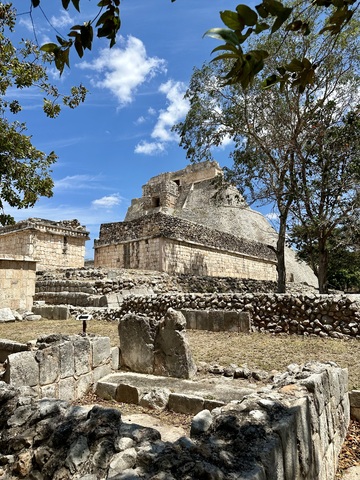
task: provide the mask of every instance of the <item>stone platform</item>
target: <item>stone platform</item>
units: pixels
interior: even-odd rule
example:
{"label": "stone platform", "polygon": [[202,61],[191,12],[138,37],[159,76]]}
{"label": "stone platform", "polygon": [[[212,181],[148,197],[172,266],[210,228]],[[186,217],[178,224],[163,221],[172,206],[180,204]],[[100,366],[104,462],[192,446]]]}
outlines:
{"label": "stone platform", "polygon": [[119,372],[108,375],[97,382],[95,392],[100,397],[104,399],[112,399],[118,402],[128,403],[147,406],[150,399],[162,397],[162,407],[180,413],[195,414],[205,409],[211,410],[216,407],[224,405],[234,400],[241,400],[244,396],[261,391],[265,388],[263,384],[252,384],[245,380],[222,377],[199,378],[198,380],[190,380],[144,374],[124,372]]}

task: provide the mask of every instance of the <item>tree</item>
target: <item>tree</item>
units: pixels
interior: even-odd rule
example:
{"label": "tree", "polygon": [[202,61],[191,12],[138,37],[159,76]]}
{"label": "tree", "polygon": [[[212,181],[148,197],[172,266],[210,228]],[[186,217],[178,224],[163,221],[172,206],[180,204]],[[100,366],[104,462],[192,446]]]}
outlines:
{"label": "tree", "polygon": [[319,281],[319,289],[321,293],[328,293],[328,276],[329,254],[336,252],[337,240],[341,244],[343,240],[337,233],[340,226],[349,235],[359,229],[358,216],[360,209],[360,109],[352,110],[339,122],[333,123],[337,108],[335,102],[331,101],[326,106],[321,108],[309,123],[306,143],[302,149],[297,152],[297,167],[295,171],[295,185],[296,191],[293,211],[295,218],[292,236],[296,243],[304,248],[306,243],[311,263]]}
{"label": "tree", "polygon": [[51,197],[53,184],[50,167],[56,161],[56,156],[53,151],[48,155],[40,151],[32,144],[30,136],[26,135],[26,125],[16,120],[10,121],[11,116],[16,116],[21,110],[21,103],[15,98],[11,98],[10,92],[14,89],[26,89],[37,88],[44,94],[43,106],[44,112],[48,117],[53,118],[60,114],[61,104],[74,108],[84,101],[87,90],[82,86],[72,88],[70,95],[62,95],[55,86],[49,83],[45,65],[49,60],[49,56],[40,52],[38,48],[28,41],[23,41],[21,47],[16,49],[6,34],[13,31],[15,25],[16,11],[8,4],[0,4],[0,66],[1,70],[0,87],[0,224],[5,225],[14,222],[13,216],[4,213],[5,203],[16,208],[24,208],[33,206],[40,196]]}
{"label": "tree", "polygon": [[[313,139],[312,126],[320,106],[334,98],[338,106],[338,115],[352,104],[358,93],[358,76],[352,65],[358,64],[359,55],[356,40],[352,34],[352,29],[348,28],[335,48],[330,43],[327,47],[328,56],[319,67],[317,79],[313,85],[307,85],[302,93],[285,83],[282,90],[263,91],[260,78],[245,90],[238,83],[222,84],[222,74],[229,69],[227,58],[221,63],[206,65],[200,70],[195,70],[186,95],[190,102],[190,109],[185,120],[174,127],[181,137],[180,145],[186,149],[188,158],[193,161],[213,158],[213,146],[218,146],[227,139],[233,139],[234,147],[231,156],[233,160],[233,168],[228,170],[228,178],[238,184],[249,201],[274,204],[279,217],[279,232],[276,250],[278,265],[278,292],[285,292],[286,275],[284,253],[287,225],[291,218],[295,197],[298,193],[297,174],[299,152],[305,148],[309,139]],[[281,37],[274,35],[271,40],[265,39],[264,43],[254,47],[271,50],[275,61],[285,61],[300,54],[316,57],[319,48],[323,51],[326,46],[320,45],[316,36],[298,37],[293,35],[284,47]],[[269,64],[265,70],[265,75],[274,66]]]}
{"label": "tree", "polygon": [[[277,0],[263,0],[254,9],[242,4],[238,4],[235,11],[226,10],[219,13],[226,28],[213,28],[204,34],[218,39],[226,43],[215,48],[212,52],[223,52],[215,59],[222,60],[226,58],[234,61],[223,77],[228,84],[240,83],[245,89],[264,67],[269,51],[259,48],[245,50],[248,39],[264,32],[269,36],[278,31],[282,31],[282,41],[286,43],[289,32],[296,32],[306,37],[312,32],[317,36],[331,36],[334,46],[342,30],[353,18],[359,6],[359,0],[299,0],[291,5]],[[110,40],[110,49],[115,43],[117,34],[121,26],[120,11],[120,0],[102,0],[97,4],[99,10],[95,17],[86,21],[81,25],[74,25],[66,37],[56,35],[57,43],[46,44],[42,48],[54,56],[56,66],[61,73],[65,66],[69,66],[69,52],[73,46],[81,59],[86,49],[91,50],[94,36],[94,25],[98,38],[104,37]],[[303,90],[307,84],[313,84],[319,62],[304,56],[295,56],[286,63],[275,64],[274,68],[265,83],[268,86],[278,83],[289,83]],[[67,9],[70,3],[80,12],[80,0],[61,0],[62,7]],[[40,7],[40,0],[31,0],[31,7]],[[315,17],[321,17],[321,22],[316,25],[311,21]]]}
{"label": "tree", "polygon": [[[327,242],[328,254],[328,284],[329,288],[347,291],[356,291],[360,292],[360,240],[359,235],[360,229],[358,224],[356,231],[346,225],[333,231]],[[315,272],[318,268],[318,249],[315,235],[308,237],[306,233],[302,229],[301,225],[297,225],[292,228],[290,236],[298,248],[297,253],[299,258],[312,265]]]}

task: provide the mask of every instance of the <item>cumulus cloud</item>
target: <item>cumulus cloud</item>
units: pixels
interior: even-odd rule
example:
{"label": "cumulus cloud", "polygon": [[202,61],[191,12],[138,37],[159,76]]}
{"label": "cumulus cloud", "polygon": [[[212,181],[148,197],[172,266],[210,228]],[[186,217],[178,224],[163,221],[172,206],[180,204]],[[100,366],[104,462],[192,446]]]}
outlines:
{"label": "cumulus cloud", "polygon": [[184,98],[186,87],[184,83],[170,80],[159,87],[159,92],[166,95],[167,103],[167,108],[160,111],[157,121],[150,136],[156,141],[152,142],[148,142],[144,141],[135,146],[135,153],[140,153],[150,155],[154,155],[165,152],[167,142],[177,142],[178,138],[177,134],[171,131],[172,126],[185,117],[189,108],[189,102]]}
{"label": "cumulus cloud", "polygon": [[163,143],[159,142],[149,142],[143,141],[136,145],[134,152],[136,153],[154,156],[165,152],[165,146]]}
{"label": "cumulus cloud", "polygon": [[109,195],[92,201],[92,206],[96,208],[111,208],[115,206],[120,205],[122,199],[118,192],[113,194]]}
{"label": "cumulus cloud", "polygon": [[265,216],[268,220],[272,221],[276,221],[279,220],[279,215],[277,213],[273,212],[270,212],[265,215]]}
{"label": "cumulus cloud", "polygon": [[93,62],[81,62],[78,66],[83,69],[91,69],[97,76],[91,79],[94,86],[107,89],[117,98],[118,102],[121,107],[131,103],[134,95],[140,85],[154,77],[157,74],[166,72],[166,64],[165,60],[155,57],[149,57],[142,41],[130,35],[126,40],[121,36],[119,41],[120,47],[102,49],[99,56]]}
{"label": "cumulus cloud", "polygon": [[60,14],[56,16],[52,16],[50,20],[51,25],[55,28],[63,28],[74,24],[74,20],[66,10],[62,10]]}

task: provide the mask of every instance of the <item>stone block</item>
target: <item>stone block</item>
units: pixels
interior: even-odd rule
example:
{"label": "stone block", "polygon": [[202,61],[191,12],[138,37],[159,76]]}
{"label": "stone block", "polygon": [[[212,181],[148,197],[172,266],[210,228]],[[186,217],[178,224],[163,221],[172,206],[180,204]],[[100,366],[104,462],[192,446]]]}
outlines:
{"label": "stone block", "polygon": [[117,386],[115,394],[115,401],[120,402],[132,404],[139,404],[140,398],[140,394],[139,390],[135,387],[131,385],[121,383]]}
{"label": "stone block", "polygon": [[204,400],[202,397],[192,396],[180,394],[171,393],[169,397],[168,408],[173,411],[179,413],[192,414],[196,414],[205,408],[204,405]]}
{"label": "stone block", "polygon": [[251,320],[250,313],[248,312],[239,312],[239,320],[238,325],[239,329],[238,331],[242,333],[250,333],[251,329]]}
{"label": "stone block", "polygon": [[224,311],[224,315],[223,326],[222,330],[225,331],[237,332],[241,330],[239,329],[240,317],[240,312],[234,311]]}
{"label": "stone block", "polygon": [[90,341],[86,338],[79,338],[74,341],[74,358],[75,374],[79,376],[79,375],[83,375],[89,372],[91,368],[91,352]]}
{"label": "stone block", "polygon": [[112,347],[111,350],[111,366],[114,371],[118,370],[120,366],[120,352],[119,347]]}
{"label": "stone block", "polygon": [[76,381],[75,386],[75,399],[78,399],[85,395],[90,389],[93,384],[93,376],[92,372],[91,372],[80,376]]}
{"label": "stone block", "polygon": [[73,376],[75,372],[74,359],[74,344],[70,340],[59,345],[60,370],[60,378],[65,378]]}
{"label": "stone block", "polygon": [[221,401],[216,400],[204,399],[204,409],[211,411],[215,408],[221,407],[225,405],[225,403]]}
{"label": "stone block", "polygon": [[96,337],[91,339],[92,351],[92,366],[97,367],[109,361],[110,355],[110,348],[111,350],[110,341],[110,337]]}
{"label": "stone block", "polygon": [[104,364],[106,365],[101,365],[95,368],[92,373],[93,373],[93,382],[95,383],[98,381],[102,378],[110,374],[111,372],[111,368],[110,364]]}
{"label": "stone block", "polygon": [[4,381],[18,387],[25,386],[29,386],[31,387],[39,385],[39,365],[35,358],[35,353],[30,351],[25,352],[20,352],[9,355],[4,376]]}
{"label": "stone block", "polygon": [[70,402],[76,399],[76,382],[74,378],[70,377],[65,379],[61,379],[58,384],[58,398],[62,400],[65,400]]}
{"label": "stone block", "polygon": [[48,384],[50,385],[41,386],[40,389],[40,398],[58,398],[58,391],[57,389],[58,385],[56,384]]}
{"label": "stone block", "polygon": [[196,328],[199,330],[209,330],[209,326],[208,311],[198,310],[200,311],[196,311]]}
{"label": "stone block", "polygon": [[158,326],[147,317],[133,314],[127,314],[119,321],[119,332],[121,357],[120,361],[121,365],[135,372],[142,373],[153,373],[154,355],[154,342]]}
{"label": "stone block", "polygon": [[0,308],[0,323],[7,322],[11,322],[15,321],[15,317],[10,308],[4,307],[6,308]]}
{"label": "stone block", "polygon": [[196,329],[197,327],[197,311],[193,310],[181,310],[181,312],[184,316],[186,319],[186,328],[189,329]]}
{"label": "stone block", "polygon": [[207,330],[212,331],[223,331],[224,329],[223,322],[224,324],[224,311],[218,310],[211,310],[207,312],[208,314],[208,326]]}
{"label": "stone block", "polygon": [[116,395],[117,384],[111,382],[101,381],[102,382],[97,382],[95,386],[95,392],[97,396],[106,400],[115,399]]}
{"label": "stone block", "polygon": [[60,375],[60,361],[59,346],[51,346],[42,350],[36,351],[36,359],[39,364],[39,381],[40,385],[45,385],[50,384],[55,382],[59,379]]}

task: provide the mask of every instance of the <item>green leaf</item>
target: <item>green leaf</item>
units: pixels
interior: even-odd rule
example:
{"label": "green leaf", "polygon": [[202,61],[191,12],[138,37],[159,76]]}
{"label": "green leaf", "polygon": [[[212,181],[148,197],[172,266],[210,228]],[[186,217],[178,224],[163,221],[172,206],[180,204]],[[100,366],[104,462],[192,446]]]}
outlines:
{"label": "green leaf", "polygon": [[237,13],[229,10],[225,10],[227,11],[222,11],[220,12],[220,16],[224,24],[229,28],[233,30],[240,30],[240,31],[244,28],[245,24],[242,19]]}
{"label": "green leaf", "polygon": [[80,12],[80,8],[79,3],[80,0],[72,0],[72,2],[75,8],[78,12]]}
{"label": "green leaf", "polygon": [[62,5],[64,9],[67,9],[70,2],[70,0],[62,0]]}
{"label": "green leaf", "polygon": [[267,18],[269,16],[269,12],[266,9],[263,4],[261,4],[255,7],[259,15],[263,18]]}
{"label": "green leaf", "polygon": [[34,8],[38,7],[40,3],[40,0],[31,0],[31,2]]}
{"label": "green leaf", "polygon": [[240,50],[241,54],[242,52],[242,51],[232,45],[226,44],[225,45],[221,45],[213,49],[211,53],[216,53],[214,52],[226,50],[231,51],[236,54],[238,54]]}
{"label": "green leaf", "polygon": [[232,30],[221,28],[213,28],[209,30],[202,36],[208,36],[216,39],[225,41],[227,43],[236,46],[240,45],[239,44],[239,40],[237,35]]}
{"label": "green leaf", "polygon": [[41,46],[40,50],[49,53],[53,53],[57,50],[59,49],[58,45],[54,43],[49,43]]}
{"label": "green leaf", "polygon": [[297,31],[301,29],[303,25],[303,22],[300,20],[296,20],[287,25],[285,28],[286,31]]}
{"label": "green leaf", "polygon": [[258,17],[257,13],[246,5],[239,5],[235,8],[238,14],[243,20],[246,26],[253,26],[257,24]]}
{"label": "green leaf", "polygon": [[288,71],[293,72],[299,72],[303,70],[304,68],[304,67],[303,63],[299,60],[295,58],[288,64],[284,66]]}
{"label": "green leaf", "polygon": [[270,28],[268,24],[263,22],[261,23],[257,23],[255,29],[255,33],[258,34],[265,30],[266,30]]}

